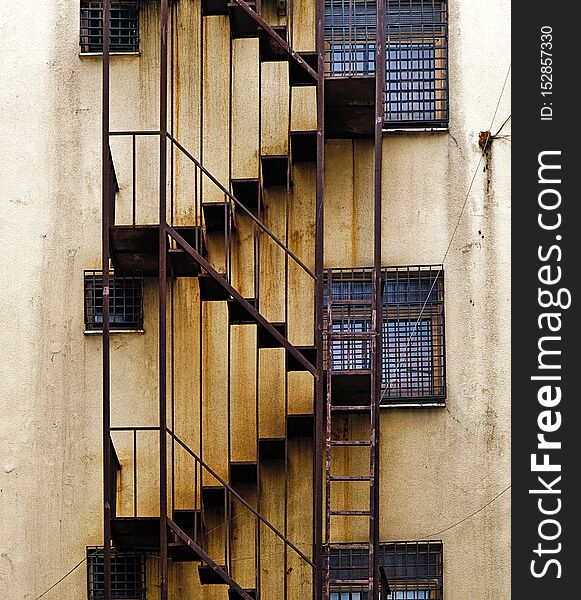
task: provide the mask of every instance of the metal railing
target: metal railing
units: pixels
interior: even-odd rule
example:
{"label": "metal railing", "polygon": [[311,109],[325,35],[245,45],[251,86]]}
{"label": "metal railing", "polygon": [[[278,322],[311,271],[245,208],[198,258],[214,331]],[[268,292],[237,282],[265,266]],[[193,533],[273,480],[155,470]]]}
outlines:
{"label": "metal railing", "polygon": [[[233,521],[237,518],[241,520],[241,513],[252,519],[257,537],[266,532],[279,542],[279,552],[292,552],[306,569],[314,569],[314,561],[310,558],[264,517],[236,490],[201,458],[180,438],[170,428],[166,428],[166,439],[184,452],[189,461],[173,459],[168,475],[168,481],[175,485],[175,481],[189,479],[189,502],[187,509],[181,508],[197,515],[185,533],[195,544],[209,554],[210,534],[215,533],[222,536],[224,547],[224,558],[228,573],[232,573],[232,564],[233,560],[232,543]],[[132,436],[130,444],[120,456],[120,462],[116,464],[116,471],[123,471],[124,463],[130,465],[130,473],[128,479],[122,487],[124,495],[132,498],[132,509],[129,514],[121,515],[114,511],[113,516],[139,517],[138,492],[140,485],[140,470],[138,466],[141,462],[143,469],[147,467],[147,453],[143,459],[139,449],[140,434],[148,432],[159,432],[159,426],[114,426],[110,428],[113,435],[126,433]],[[212,511],[214,521],[210,525],[206,518],[207,503],[206,490],[221,497],[217,503],[214,498],[212,505],[220,505],[222,514],[220,522],[215,522],[216,510]],[[173,493],[168,516],[174,526],[176,511],[175,495]],[[260,553],[261,544],[254,544],[254,553]],[[155,465],[155,459],[149,453],[150,467]],[[272,552],[273,542],[266,551]],[[112,442],[113,455],[117,456]]]}

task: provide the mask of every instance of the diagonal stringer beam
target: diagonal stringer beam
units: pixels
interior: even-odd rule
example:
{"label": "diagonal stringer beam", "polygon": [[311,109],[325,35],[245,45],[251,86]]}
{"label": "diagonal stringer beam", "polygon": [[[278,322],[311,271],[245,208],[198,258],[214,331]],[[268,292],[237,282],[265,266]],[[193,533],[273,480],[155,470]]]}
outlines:
{"label": "diagonal stringer beam", "polygon": [[299,53],[294,50],[258,13],[249,6],[245,0],[232,0],[237,4],[256,22],[258,26],[264,30],[272,39],[276,43],[307,73],[313,78],[314,82],[317,82],[319,78],[318,73],[301,57]]}
{"label": "diagonal stringer beam", "polygon": [[186,241],[176,230],[166,223],[165,228],[168,234],[235,300],[255,319],[258,324],[266,329],[272,337],[278,341],[281,345],[288,352],[308,371],[316,378],[318,377],[317,369],[289,341],[251,304],[211,266],[209,262]]}
{"label": "diagonal stringer beam", "polygon": [[167,522],[168,526],[179,539],[199,556],[224,582],[237,592],[238,595],[245,600],[254,600],[234,579],[211,558],[206,552],[169,518],[167,518]]}

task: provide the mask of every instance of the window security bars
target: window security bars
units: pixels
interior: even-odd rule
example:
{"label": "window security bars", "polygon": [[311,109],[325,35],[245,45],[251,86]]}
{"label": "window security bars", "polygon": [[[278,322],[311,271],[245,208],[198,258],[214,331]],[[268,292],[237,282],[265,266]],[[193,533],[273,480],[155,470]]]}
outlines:
{"label": "window security bars", "polygon": [[[386,596],[391,600],[443,600],[443,555],[441,542],[426,542],[409,541],[380,544],[379,565],[384,567],[391,593]],[[365,580],[368,575],[368,558],[366,550],[348,548],[344,549],[339,548],[331,550],[331,577],[335,580],[350,581]],[[360,585],[342,584],[331,591],[331,600],[368,600],[368,592]]]}
{"label": "window security bars", "polygon": [[[445,127],[449,119],[447,66],[448,56],[447,1],[417,0],[386,0],[386,86],[384,94],[384,119],[386,128]],[[376,10],[376,0],[325,0],[325,54],[326,75],[331,77],[344,76],[372,76],[375,72]]]}
{"label": "window security bars", "polygon": [[[111,30],[110,45],[110,53],[135,53],[139,51],[139,4],[138,0],[130,1],[115,1],[111,2],[110,26]],[[103,0],[82,0],[80,11],[80,44],[82,53],[103,53]]]}
{"label": "window security bars", "polygon": [[[441,266],[390,267],[382,269],[382,396],[382,404],[410,403],[441,403],[445,398],[444,288],[444,274]],[[328,273],[325,286],[326,330],[335,333],[362,334],[372,332],[372,268],[335,269]],[[325,339],[326,368],[347,373],[371,370],[371,349],[369,340],[363,336],[334,339],[330,343]],[[329,315],[329,294],[331,294],[331,310]],[[332,283],[329,291],[329,279]]]}
{"label": "window security bars", "polygon": [[[145,600],[146,596],[145,561],[145,555],[138,553],[121,553],[111,549],[111,597],[116,600]],[[104,598],[104,547],[87,547],[87,590],[88,600],[100,600]]]}
{"label": "window security bars", "polygon": [[[143,330],[143,275],[134,273],[130,274],[122,274],[110,272],[109,321],[111,330]],[[86,331],[101,331],[103,327],[103,283],[102,270],[90,270],[84,272],[84,315]]]}

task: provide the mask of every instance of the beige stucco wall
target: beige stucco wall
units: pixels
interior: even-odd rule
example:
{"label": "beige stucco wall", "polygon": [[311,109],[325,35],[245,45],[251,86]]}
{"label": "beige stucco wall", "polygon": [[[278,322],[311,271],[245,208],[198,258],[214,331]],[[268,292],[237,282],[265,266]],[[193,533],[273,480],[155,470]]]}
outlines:
{"label": "beige stucco wall", "polygon": [[[4,416],[0,421],[0,599],[35,599],[84,557],[85,546],[101,543],[101,338],[83,335],[82,270],[100,265],[100,58],[78,57],[78,3],[67,0],[40,0],[34,3],[0,4],[0,96],[4,157],[0,165],[1,204],[0,235],[0,371]],[[510,247],[509,142],[497,139],[479,169],[457,230],[457,224],[479,156],[478,131],[489,129],[509,63],[509,2],[450,1],[450,70],[451,118],[450,133],[391,135],[384,138],[383,262],[390,265],[445,263],[448,401],[445,409],[387,409],[382,412],[381,473],[381,540],[420,539],[433,533],[444,542],[445,600],[509,598],[509,492],[459,525],[447,529],[482,508],[509,484],[509,285]],[[201,66],[199,2],[180,0],[180,23],[175,32],[176,78],[175,130],[181,141],[228,185],[228,177],[255,177],[258,169],[259,111],[251,100],[259,95],[255,41],[236,42],[233,57],[233,134],[241,143],[228,152],[229,52],[227,19],[212,16],[205,24],[206,62]],[[200,391],[197,282],[181,280],[174,288],[176,433],[199,451],[197,408],[203,398],[204,457],[220,474],[226,474],[229,442],[226,431],[225,306],[218,304],[203,309],[203,353],[208,365]],[[372,264],[372,143],[330,140],[326,145],[326,266],[347,266]],[[254,447],[239,440],[278,434],[283,424],[279,351],[261,351],[259,370],[259,424],[253,415],[256,366],[254,327],[232,331],[231,383],[237,400],[231,407],[231,453],[238,460],[253,460]],[[112,335],[112,423],[149,426],[157,423],[157,289],[154,281],[146,282],[144,334]],[[158,8],[147,3],[141,19],[141,56],[112,58],[112,129],[156,129],[158,122]],[[313,264],[314,167],[295,166],[289,216],[289,245],[309,266]],[[307,549],[310,444],[296,440],[290,450],[289,538]],[[157,210],[156,139],[139,141],[138,222],[155,222]],[[305,281],[291,268],[293,283],[289,305],[289,337],[296,344],[312,344],[311,306],[305,298]],[[252,296],[253,230],[247,221],[240,220],[233,279],[246,296]],[[156,514],[156,443],[153,434],[142,457],[145,478],[140,494],[139,514]],[[112,147],[121,186],[117,222],[130,222],[130,166],[126,141],[114,140]],[[262,106],[287,106],[285,67],[262,67]],[[176,160],[176,222],[192,219],[191,168]],[[264,513],[275,525],[282,526],[280,472],[264,470]],[[294,373],[289,376],[288,411],[300,413],[311,410],[309,375]],[[296,44],[300,50],[312,50],[312,3],[295,0]],[[263,153],[285,151],[285,128],[267,110],[261,121]],[[201,593],[191,564],[172,568],[171,587],[176,599]],[[77,599],[85,596],[86,570],[83,565],[44,598]],[[312,93],[305,89],[293,95],[293,129],[312,128]],[[267,224],[284,235],[284,193],[271,190],[265,198]],[[281,320],[281,287],[276,280],[264,289],[264,311],[271,320]],[[281,272],[281,255],[264,241],[261,272]],[[252,528],[240,517],[237,553],[248,553]],[[494,133],[511,111],[508,85],[491,128]],[[129,468],[130,442],[118,434],[116,448]],[[235,575],[250,586],[254,574],[239,563]],[[221,265],[220,242],[210,240],[212,262]],[[224,589],[203,591],[205,600],[225,600]],[[131,510],[132,497],[124,484],[119,507]],[[148,564],[150,594],[155,597],[155,560]],[[346,540],[363,535],[357,528],[343,531]],[[181,470],[177,488],[186,483]],[[265,585],[277,590],[275,578]],[[206,86],[199,86],[202,67]]]}

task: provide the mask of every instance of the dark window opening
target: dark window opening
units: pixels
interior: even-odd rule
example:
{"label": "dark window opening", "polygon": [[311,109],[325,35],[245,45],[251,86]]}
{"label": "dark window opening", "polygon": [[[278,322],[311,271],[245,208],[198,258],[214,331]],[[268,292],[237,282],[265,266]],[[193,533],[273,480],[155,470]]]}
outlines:
{"label": "dark window opening", "polygon": [[[390,586],[391,593],[386,596],[391,600],[443,600],[443,555],[441,542],[423,542],[409,541],[405,542],[385,543],[380,545],[379,557],[380,565],[384,567],[386,576]],[[338,580],[364,580],[368,578],[368,552],[363,549],[331,549],[330,559],[331,579]],[[368,600],[368,592],[360,585],[341,584],[331,591],[331,600]]]}
{"label": "dark window opening", "polygon": [[[111,598],[117,600],[146,600],[145,555],[141,553],[122,553],[111,549]],[[104,547],[87,547],[87,584],[88,600],[100,600],[104,598]]]}
{"label": "dark window opening", "polygon": [[[412,0],[405,2],[387,0],[386,7],[386,83],[384,94],[384,125],[389,128],[440,127],[446,126],[449,118],[448,95],[448,56],[447,1]],[[376,15],[376,0],[325,0],[325,60],[327,76],[373,76],[375,71]]]}
{"label": "dark window opening", "polygon": [[[134,273],[126,273],[122,274],[110,272],[109,293],[109,322],[111,330],[143,330],[143,275]],[[101,331],[103,327],[103,280],[102,271],[84,271],[84,292],[85,330],[90,331]]]}
{"label": "dark window opening", "polygon": [[[139,52],[139,4],[137,0],[130,1],[115,1],[111,2],[110,21],[110,52],[125,53]],[[80,37],[81,53],[103,53],[103,0],[82,0],[80,11]]]}
{"label": "dark window opening", "polygon": [[[445,398],[444,291],[444,274],[441,266],[383,267],[381,276],[382,294],[382,404],[442,402]],[[326,272],[325,299],[325,315],[326,331],[335,334],[342,333],[346,336],[326,338],[326,368],[344,372],[371,370],[371,342],[373,297],[372,268],[355,269],[333,269]]]}

